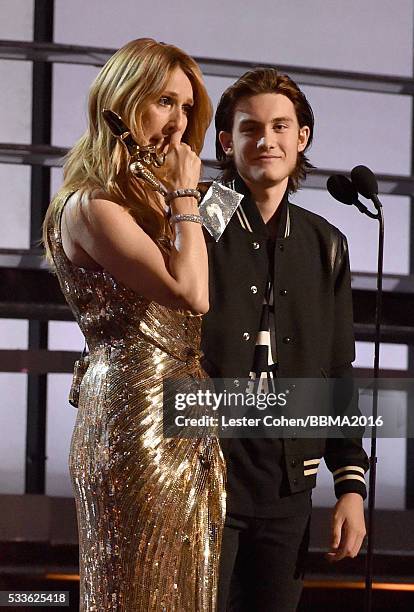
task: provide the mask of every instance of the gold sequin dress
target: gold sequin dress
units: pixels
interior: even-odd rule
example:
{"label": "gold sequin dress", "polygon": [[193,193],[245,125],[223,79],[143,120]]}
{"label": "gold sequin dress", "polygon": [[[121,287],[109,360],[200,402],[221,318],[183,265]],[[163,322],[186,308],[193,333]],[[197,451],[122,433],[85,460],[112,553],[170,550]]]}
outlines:
{"label": "gold sequin dress", "polygon": [[49,227],[49,242],[61,288],[88,343],[91,361],[81,385],[78,413],[71,443],[69,465],[77,509],[80,549],[80,611],[85,612],[210,612],[216,609],[219,554],[225,511],[225,465],[217,437],[211,436],[193,439],[162,437],[162,384],[164,378],[206,377],[199,363],[200,318],[188,316],[141,297],[118,282],[107,272],[86,270],[71,263],[63,252],[59,225]]}

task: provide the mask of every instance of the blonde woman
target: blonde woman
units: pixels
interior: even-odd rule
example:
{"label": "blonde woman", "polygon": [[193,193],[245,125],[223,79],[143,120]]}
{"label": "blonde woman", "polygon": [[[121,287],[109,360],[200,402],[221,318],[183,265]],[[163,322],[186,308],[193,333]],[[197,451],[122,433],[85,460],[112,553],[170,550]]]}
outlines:
{"label": "blonde woman", "polygon": [[89,366],[81,383],[78,412],[70,450],[70,472],[76,501],[80,543],[80,610],[89,612],[126,611],[206,612],[215,610],[219,554],[224,514],[224,463],[217,438],[164,439],[162,429],[162,386],[164,379],[191,376],[206,377],[199,362],[200,316],[209,309],[207,254],[195,196],[178,194],[169,200],[169,217],[163,197],[129,172],[128,151],[113,135],[102,117],[103,109],[112,109],[129,127],[136,143],[155,146],[158,153],[166,153],[165,163],[156,173],[172,196],[178,190],[196,190],[200,172],[199,154],[211,116],[211,107],[197,63],[178,48],[148,39],[130,41],[109,60],[92,85],[89,100],[89,119],[87,131],[67,156],[62,189],[52,201],[44,223],[44,244],[63,291],[90,348]]}

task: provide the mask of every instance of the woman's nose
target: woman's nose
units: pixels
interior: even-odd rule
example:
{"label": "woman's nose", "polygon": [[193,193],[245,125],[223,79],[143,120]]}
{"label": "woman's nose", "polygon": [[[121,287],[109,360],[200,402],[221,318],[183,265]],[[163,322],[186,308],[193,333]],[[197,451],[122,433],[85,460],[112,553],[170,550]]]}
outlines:
{"label": "woman's nose", "polygon": [[171,114],[169,124],[169,128],[171,132],[184,132],[186,126],[187,118],[185,113],[182,109],[176,108]]}

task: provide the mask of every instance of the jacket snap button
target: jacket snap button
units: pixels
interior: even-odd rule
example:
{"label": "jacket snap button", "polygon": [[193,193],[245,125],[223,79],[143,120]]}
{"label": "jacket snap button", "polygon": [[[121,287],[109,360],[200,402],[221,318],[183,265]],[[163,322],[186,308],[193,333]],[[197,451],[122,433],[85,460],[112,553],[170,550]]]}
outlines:
{"label": "jacket snap button", "polygon": [[251,292],[254,294],[256,294],[258,290],[256,286],[255,287],[254,285],[250,287]]}
{"label": "jacket snap button", "polygon": [[283,338],[283,343],[288,344],[292,342],[292,338],[288,336],[287,336]]}
{"label": "jacket snap button", "polygon": [[280,251],[284,251],[284,245],[283,244],[279,244],[279,249]]}
{"label": "jacket snap button", "polygon": [[260,244],[257,242],[253,242],[253,249],[258,250],[260,248]]}
{"label": "jacket snap button", "polygon": [[244,332],[243,334],[243,338],[246,342],[247,341],[250,339],[250,334],[248,332]]}
{"label": "jacket snap button", "polygon": [[291,465],[292,467],[296,467],[297,463],[296,459],[292,459],[294,460],[291,460]]}
{"label": "jacket snap button", "polygon": [[279,292],[280,295],[282,296],[286,296],[288,293],[289,292],[285,289],[281,289]]}
{"label": "jacket snap button", "polygon": [[298,483],[298,481],[295,477],[292,482],[295,487]]}

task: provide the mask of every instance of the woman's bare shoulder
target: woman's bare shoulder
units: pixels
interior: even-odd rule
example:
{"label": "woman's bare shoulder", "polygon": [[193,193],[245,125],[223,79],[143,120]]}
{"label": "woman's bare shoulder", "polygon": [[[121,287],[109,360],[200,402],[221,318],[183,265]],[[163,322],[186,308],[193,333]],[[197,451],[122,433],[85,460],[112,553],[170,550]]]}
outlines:
{"label": "woman's bare shoulder", "polygon": [[115,199],[115,198],[102,190],[95,190],[81,193],[79,192],[73,194],[67,203],[67,211],[74,225],[93,224],[101,220],[104,224],[112,219],[128,217],[131,222],[133,222],[132,218],[128,213],[128,208]]}

